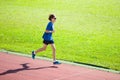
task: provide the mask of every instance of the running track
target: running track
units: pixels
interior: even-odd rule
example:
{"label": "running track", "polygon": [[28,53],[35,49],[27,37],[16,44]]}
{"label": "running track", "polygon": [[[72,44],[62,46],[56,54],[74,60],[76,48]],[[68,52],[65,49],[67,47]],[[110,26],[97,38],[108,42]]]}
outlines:
{"label": "running track", "polygon": [[107,72],[102,71],[88,68],[87,68],[84,67],[71,65],[69,64],[53,65],[52,62],[44,60],[38,60],[40,59],[33,60],[30,58],[16,55],[4,53],[2,52],[0,52],[0,80],[120,80],[120,74],[118,74]]}

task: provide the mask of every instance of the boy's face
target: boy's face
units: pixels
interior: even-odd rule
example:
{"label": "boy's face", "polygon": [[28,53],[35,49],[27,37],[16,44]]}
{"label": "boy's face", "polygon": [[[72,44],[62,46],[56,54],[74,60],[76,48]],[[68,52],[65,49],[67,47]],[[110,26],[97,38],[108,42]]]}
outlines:
{"label": "boy's face", "polygon": [[56,21],[56,17],[55,17],[50,20],[54,23]]}

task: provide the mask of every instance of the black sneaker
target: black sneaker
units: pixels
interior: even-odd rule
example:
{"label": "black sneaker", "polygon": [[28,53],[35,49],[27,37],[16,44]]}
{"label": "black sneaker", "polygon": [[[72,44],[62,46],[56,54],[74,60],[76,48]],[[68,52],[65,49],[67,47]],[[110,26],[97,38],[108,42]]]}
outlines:
{"label": "black sneaker", "polygon": [[56,65],[57,64],[62,64],[58,61],[56,61],[52,63]]}
{"label": "black sneaker", "polygon": [[35,59],[35,51],[32,51],[32,59]]}

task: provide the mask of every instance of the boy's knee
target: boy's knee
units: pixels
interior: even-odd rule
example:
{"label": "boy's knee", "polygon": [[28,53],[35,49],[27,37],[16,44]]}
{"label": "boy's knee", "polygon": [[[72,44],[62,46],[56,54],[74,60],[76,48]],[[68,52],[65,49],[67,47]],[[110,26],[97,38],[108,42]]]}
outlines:
{"label": "boy's knee", "polygon": [[46,49],[47,48],[43,48],[44,52]]}
{"label": "boy's knee", "polygon": [[54,51],[56,51],[56,48],[53,48]]}

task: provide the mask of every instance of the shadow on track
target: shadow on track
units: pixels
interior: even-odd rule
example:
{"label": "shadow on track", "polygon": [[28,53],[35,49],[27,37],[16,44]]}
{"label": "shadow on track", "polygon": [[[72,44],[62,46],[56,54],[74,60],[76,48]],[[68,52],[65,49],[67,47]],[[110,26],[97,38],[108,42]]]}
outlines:
{"label": "shadow on track", "polygon": [[26,70],[35,70],[48,68],[59,68],[56,66],[48,66],[35,68],[31,68],[27,65],[30,63],[26,63],[22,64],[19,65],[22,65],[22,68],[15,69],[4,71],[6,72],[0,73],[0,75],[4,75],[8,74],[15,73]]}

